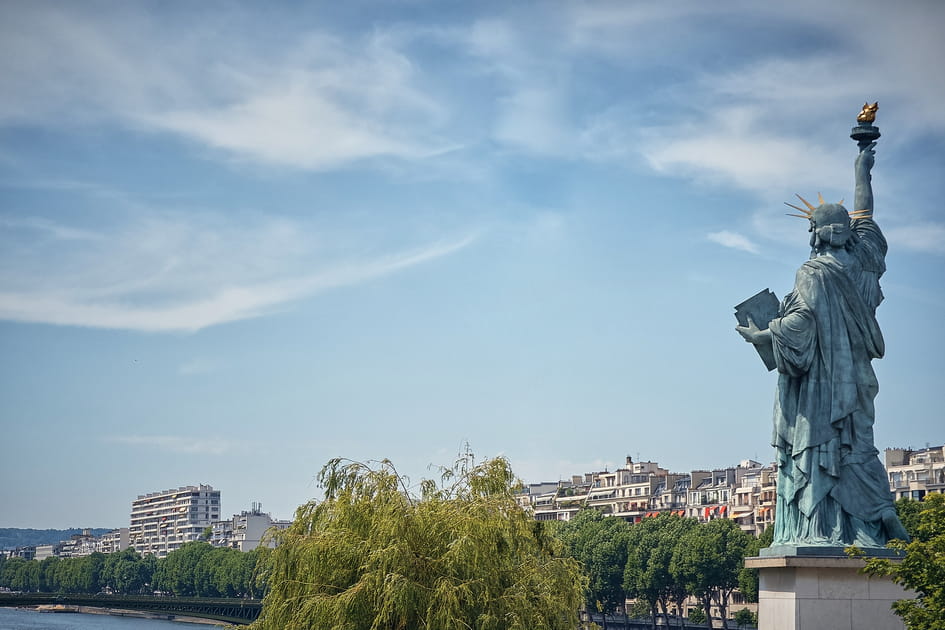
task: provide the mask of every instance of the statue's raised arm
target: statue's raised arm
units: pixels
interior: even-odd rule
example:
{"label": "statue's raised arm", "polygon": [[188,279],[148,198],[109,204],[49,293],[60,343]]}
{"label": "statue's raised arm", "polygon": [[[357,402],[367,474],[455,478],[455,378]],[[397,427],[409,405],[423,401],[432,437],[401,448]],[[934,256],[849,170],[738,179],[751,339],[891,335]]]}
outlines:
{"label": "statue's raised arm", "polygon": [[873,202],[873,195],[871,181],[871,172],[875,158],[875,142],[871,142],[860,151],[855,161],[855,175],[854,218],[863,218],[872,217],[874,211]]}
{"label": "statue's raised arm", "polygon": [[857,126],[852,129],[851,138],[858,142],[859,152],[855,161],[855,192],[852,218],[871,218],[874,210],[871,180],[871,171],[874,164],[876,140],[881,136],[879,129],[873,125],[878,107],[878,101],[871,105],[866,103],[857,118]]}

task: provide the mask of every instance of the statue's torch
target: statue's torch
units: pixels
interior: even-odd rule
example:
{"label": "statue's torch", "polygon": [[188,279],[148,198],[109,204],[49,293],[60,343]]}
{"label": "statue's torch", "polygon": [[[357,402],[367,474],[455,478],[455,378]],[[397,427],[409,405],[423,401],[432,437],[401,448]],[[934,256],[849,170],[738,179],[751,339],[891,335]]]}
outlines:
{"label": "statue's torch", "polygon": [[879,129],[872,124],[875,120],[876,111],[878,110],[878,101],[871,105],[865,103],[856,120],[858,124],[851,131],[850,137],[856,141],[861,152],[871,143],[876,141],[881,135]]}

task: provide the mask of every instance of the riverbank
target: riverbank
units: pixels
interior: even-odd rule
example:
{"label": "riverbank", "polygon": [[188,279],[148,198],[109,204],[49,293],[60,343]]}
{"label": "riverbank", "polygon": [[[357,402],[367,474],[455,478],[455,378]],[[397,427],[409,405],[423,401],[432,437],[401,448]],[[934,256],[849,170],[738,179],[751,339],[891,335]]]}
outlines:
{"label": "riverbank", "polygon": [[49,605],[43,605],[23,607],[23,609],[52,614],[67,614],[71,613],[82,614],[89,614],[171,621],[212,626],[223,628],[229,626],[225,622],[210,619],[164,613],[159,613],[112,608],[57,604]]}

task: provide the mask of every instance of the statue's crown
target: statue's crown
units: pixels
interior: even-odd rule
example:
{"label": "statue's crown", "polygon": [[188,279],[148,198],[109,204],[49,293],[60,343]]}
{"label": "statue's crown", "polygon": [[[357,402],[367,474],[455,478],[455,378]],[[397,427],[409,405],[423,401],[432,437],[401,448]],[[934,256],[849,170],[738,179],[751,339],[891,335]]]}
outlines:
{"label": "statue's crown", "polygon": [[[833,215],[835,211],[826,207],[831,206],[835,206],[847,214],[849,220],[869,218],[873,215],[871,209],[856,210],[847,212],[843,207],[843,199],[837,204],[827,204],[820,193],[818,193],[819,206],[814,206],[798,194],[795,195],[805,204],[806,208],[802,208],[787,202],[783,202],[788,206],[797,210],[803,214],[786,213],[790,216],[807,219],[813,224],[817,223],[821,223],[826,219],[828,214]],[[820,213],[818,209],[824,209]]]}

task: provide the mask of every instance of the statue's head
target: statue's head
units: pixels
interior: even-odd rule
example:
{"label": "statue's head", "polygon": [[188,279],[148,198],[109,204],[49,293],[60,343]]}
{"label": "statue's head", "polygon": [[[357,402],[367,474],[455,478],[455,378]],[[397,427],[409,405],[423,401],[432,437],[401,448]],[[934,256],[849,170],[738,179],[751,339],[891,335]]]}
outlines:
{"label": "statue's head", "polygon": [[798,215],[790,215],[809,220],[811,236],[810,243],[812,248],[817,251],[830,247],[840,248],[845,246],[852,241],[856,242],[851,229],[851,219],[861,219],[871,217],[871,211],[866,210],[849,213],[841,203],[825,203],[823,199],[818,193],[820,205],[815,207],[798,194],[797,196],[805,205],[807,209],[801,208],[792,204],[785,204],[803,213]]}
{"label": "statue's head", "polygon": [[850,217],[847,210],[840,204],[823,203],[812,210],[810,219],[812,236],[810,243],[813,248],[818,250],[824,247],[844,247],[851,236]]}

